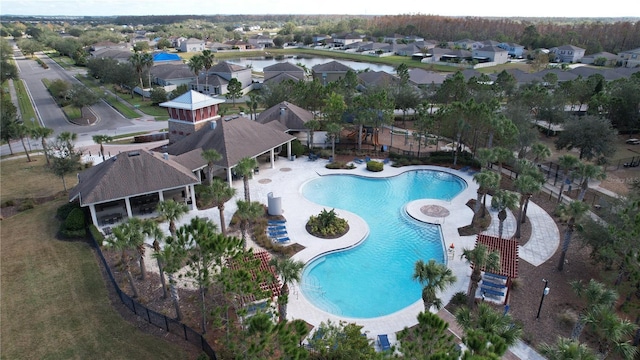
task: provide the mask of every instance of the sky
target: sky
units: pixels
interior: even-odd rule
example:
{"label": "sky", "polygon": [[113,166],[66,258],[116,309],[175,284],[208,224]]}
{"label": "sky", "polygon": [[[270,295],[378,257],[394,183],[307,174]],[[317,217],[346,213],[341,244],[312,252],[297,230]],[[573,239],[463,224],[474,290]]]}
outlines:
{"label": "sky", "polygon": [[237,1],[219,0],[0,0],[0,14],[13,15],[50,15],[87,16],[137,15],[173,15],[256,14],[326,14],[371,15],[424,14],[448,16],[543,17],[640,17],[640,3],[636,0],[608,5],[592,0],[578,2],[553,0],[519,1],[489,0],[396,0],[392,1],[376,0],[322,0],[318,1],[300,0],[243,0]]}

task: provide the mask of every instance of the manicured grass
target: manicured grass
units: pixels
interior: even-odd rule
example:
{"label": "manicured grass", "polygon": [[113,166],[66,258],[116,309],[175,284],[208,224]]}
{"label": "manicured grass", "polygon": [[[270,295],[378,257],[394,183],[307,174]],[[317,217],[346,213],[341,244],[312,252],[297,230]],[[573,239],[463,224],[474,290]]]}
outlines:
{"label": "manicured grass", "polygon": [[[26,158],[4,159],[0,164],[0,182],[2,185],[0,188],[0,198],[2,203],[13,199],[29,197],[42,197],[54,195],[64,190],[61,178],[53,174],[46,165],[46,160],[43,154],[35,156],[31,156],[33,162],[28,162]],[[64,177],[69,188],[77,184],[77,178],[74,174],[70,174]]]}
{"label": "manicured grass", "polygon": [[75,106],[71,105],[67,105],[67,106],[62,107],[63,112],[65,113],[68,119],[72,120],[79,119],[82,117],[82,113],[81,109]]}
{"label": "manicured grass", "polygon": [[[39,122],[36,116],[36,114],[24,84],[22,80],[18,79],[13,81],[14,86],[18,100],[20,114],[22,119],[27,126],[39,126]],[[31,119],[35,119],[32,124]]]}
{"label": "manicured grass", "polygon": [[75,61],[69,57],[67,56],[63,56],[58,53],[54,51],[55,52],[48,52],[47,55],[59,65],[63,68],[67,70],[70,70],[76,67],[75,65]]}
{"label": "manicured grass", "polygon": [[168,120],[168,116],[166,108],[161,107],[156,105],[153,105],[149,99],[144,100],[141,96],[136,94],[133,98],[129,97],[123,97],[123,99],[136,107],[144,113],[148,115],[154,116],[159,121],[158,117],[163,117]]}
{"label": "manicured grass", "polygon": [[2,238],[1,287],[2,294],[1,311],[1,347],[0,357],[4,359],[187,359],[187,355],[182,349],[151,335],[143,333],[122,318],[110,304],[105,283],[92,250],[87,243],[61,241],[54,238],[59,225],[54,216],[56,209],[67,202],[65,197],[3,220],[0,232]]}
{"label": "manicured grass", "polygon": [[124,116],[127,118],[132,119],[140,117],[140,115],[135,111],[125,104],[119,101],[113,96],[107,96],[105,99],[108,103]]}

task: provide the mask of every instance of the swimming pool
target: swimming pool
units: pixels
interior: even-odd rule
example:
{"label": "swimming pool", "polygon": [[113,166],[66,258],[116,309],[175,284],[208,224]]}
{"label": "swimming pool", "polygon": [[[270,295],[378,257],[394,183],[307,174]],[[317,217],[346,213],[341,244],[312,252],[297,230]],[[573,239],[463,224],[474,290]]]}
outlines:
{"label": "swimming pool", "polygon": [[427,198],[445,200],[450,200],[467,187],[466,182],[457,176],[445,172],[430,170],[408,171],[390,178],[368,178],[349,175],[329,175],[311,181],[302,188],[303,196],[316,203],[329,208],[345,209],[358,215],[366,221],[370,230],[368,237],[360,244],[350,249],[329,253],[316,258],[305,267],[300,284],[301,290],[305,297],[318,308],[335,315],[356,318],[369,318],[387,315],[407,307],[421,298],[421,286],[412,277],[415,262],[420,259],[427,261],[432,258],[444,263],[445,258],[440,227],[419,222],[409,217],[404,208],[405,204],[414,200]]}

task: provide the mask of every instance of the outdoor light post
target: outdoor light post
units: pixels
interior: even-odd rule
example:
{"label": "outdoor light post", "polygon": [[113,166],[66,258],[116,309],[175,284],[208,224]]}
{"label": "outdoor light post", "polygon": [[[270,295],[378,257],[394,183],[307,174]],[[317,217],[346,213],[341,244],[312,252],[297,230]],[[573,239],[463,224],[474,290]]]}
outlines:
{"label": "outdoor light post", "polygon": [[542,280],[546,283],[545,284],[540,302],[536,318],[537,319],[539,318],[543,302],[546,295],[548,295],[550,289],[549,288],[547,285],[548,285],[548,280],[544,279]]}

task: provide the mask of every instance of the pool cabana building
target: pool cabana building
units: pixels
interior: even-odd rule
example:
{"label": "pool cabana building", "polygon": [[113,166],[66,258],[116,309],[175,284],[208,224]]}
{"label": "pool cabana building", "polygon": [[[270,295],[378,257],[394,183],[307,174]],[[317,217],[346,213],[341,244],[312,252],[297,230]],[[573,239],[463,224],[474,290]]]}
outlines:
{"label": "pool cabana building", "polygon": [[505,239],[478,233],[476,240],[476,246],[481,245],[486,246],[489,252],[498,251],[500,258],[500,269],[491,271],[482,267],[483,272],[482,281],[478,289],[479,294],[483,299],[487,298],[496,300],[504,304],[508,303],[510,288],[512,284],[512,280],[518,277],[518,264],[519,260],[518,251],[518,241],[513,239]]}

